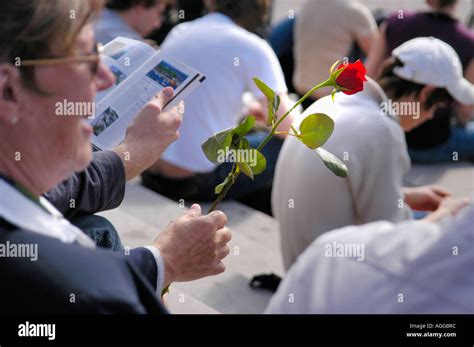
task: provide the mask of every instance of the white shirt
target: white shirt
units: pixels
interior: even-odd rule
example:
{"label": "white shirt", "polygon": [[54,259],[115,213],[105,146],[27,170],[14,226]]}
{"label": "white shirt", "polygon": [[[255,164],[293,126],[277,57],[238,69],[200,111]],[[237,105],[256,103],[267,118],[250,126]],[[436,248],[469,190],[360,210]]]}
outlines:
{"label": "white shirt", "polygon": [[281,242],[285,268],[288,269],[311,242],[325,232],[349,225],[363,224],[379,220],[386,220],[396,222],[412,218],[411,210],[403,201],[402,183],[403,177],[409,170],[410,162],[407,151],[404,133],[398,122],[381,111],[380,103],[388,100],[387,96],[376,82],[370,80],[364,84],[364,91],[354,95],[336,94],[334,104],[330,96],[320,99],[307,109],[294,125],[298,130],[300,121],[309,114],[321,112],[331,117],[335,123],[335,128],[331,137],[323,147],[345,162],[349,172],[347,178],[341,178],[336,176],[326,168],[315,152],[294,138],[288,138],[283,146],[277,163],[272,195],[272,206],[275,217],[280,222]]}
{"label": "white shirt", "polygon": [[[0,217],[12,224],[22,229],[41,234],[45,236],[58,239],[62,242],[70,244],[75,243],[88,248],[95,248],[94,242],[78,228],[65,219],[60,212],[43,197],[40,197],[40,203],[43,208],[23,195],[16,189],[0,177]],[[164,264],[159,251],[155,246],[148,246],[146,247],[153,255],[157,264],[157,293],[161,294],[164,283]]]}
{"label": "white shirt", "polygon": [[[407,221],[396,224],[382,221],[360,226],[351,226],[328,233],[317,239],[304,253],[290,270],[267,308],[267,313],[314,313],[318,314],[333,313],[449,314],[474,314],[474,207],[471,205],[459,213],[457,217],[446,219],[440,225],[421,221]],[[335,257],[327,250],[333,247],[334,243],[338,245],[364,245],[364,258],[360,261],[354,257]]]}
{"label": "white shirt", "polygon": [[219,13],[213,13],[193,21],[180,24],[171,31],[162,46],[163,52],[180,60],[201,72],[206,76],[205,82],[189,96],[185,100],[185,113],[180,130],[180,138],[171,145],[161,158],[165,161],[190,171],[203,173],[212,171],[216,166],[207,160],[201,149],[201,144],[213,134],[236,125],[241,116],[242,96],[247,90],[258,98],[265,98],[254,84],[252,77],[258,77],[279,93],[287,92],[284,76],[277,57],[267,42],[237,25],[228,17]]}
{"label": "white shirt", "polygon": [[108,9],[104,9],[101,13],[99,20],[95,21],[94,28],[95,37],[96,41],[101,43],[104,45],[111,41],[117,37],[120,36],[132,39],[143,40],[143,37],[126,23],[123,19],[118,12]]}

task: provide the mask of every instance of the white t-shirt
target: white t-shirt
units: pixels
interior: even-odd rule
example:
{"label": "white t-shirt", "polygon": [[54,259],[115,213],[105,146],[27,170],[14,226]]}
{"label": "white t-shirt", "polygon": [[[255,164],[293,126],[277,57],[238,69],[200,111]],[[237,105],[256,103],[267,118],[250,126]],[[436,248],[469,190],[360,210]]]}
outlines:
{"label": "white t-shirt", "polygon": [[474,313],[474,206],[470,206],[460,212],[458,216],[444,220],[440,225],[421,221],[407,221],[396,224],[382,221],[359,226],[351,226],[328,233],[319,238],[307,249],[290,270],[267,308],[267,313],[330,314],[354,313],[359,314],[385,313],[390,314],[459,314]]}
{"label": "white t-shirt", "polygon": [[321,112],[331,117],[335,123],[335,128],[331,137],[323,147],[344,161],[349,171],[347,179],[336,176],[326,168],[315,152],[293,138],[287,138],[280,153],[276,168],[272,196],[272,204],[273,212],[280,224],[281,240],[285,268],[288,269],[311,242],[325,232],[349,225],[369,223],[378,220],[401,221],[412,217],[410,208],[403,202],[402,181],[410,166],[403,129],[396,120],[391,118],[381,110],[380,103],[387,100],[387,96],[376,82],[370,80],[364,84],[364,91],[354,95],[336,94],[334,104],[330,96],[320,99],[308,108],[300,118],[295,120],[294,125],[298,130],[300,120],[310,114]]}
{"label": "white t-shirt", "polygon": [[207,77],[204,83],[185,99],[185,112],[180,130],[180,138],[169,147],[162,157],[163,160],[180,167],[198,173],[211,172],[216,167],[203,154],[201,144],[211,135],[222,130],[233,127],[238,123],[242,106],[242,96],[247,90],[259,99],[264,97],[252,81],[252,77],[258,77],[278,93],[286,93],[287,89],[281,67],[275,54],[267,42],[237,25],[228,17],[219,13],[213,13],[193,21],[180,24],[170,32],[162,47],[163,52],[180,60],[201,72]]}

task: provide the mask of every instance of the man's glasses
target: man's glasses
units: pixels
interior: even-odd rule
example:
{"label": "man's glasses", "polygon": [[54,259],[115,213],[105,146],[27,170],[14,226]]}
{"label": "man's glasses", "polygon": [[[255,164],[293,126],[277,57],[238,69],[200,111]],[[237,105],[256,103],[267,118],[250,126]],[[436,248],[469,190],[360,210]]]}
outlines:
{"label": "man's glasses", "polygon": [[100,54],[102,53],[103,47],[100,43],[94,44],[93,54],[81,56],[58,58],[37,59],[25,60],[21,61],[20,67],[37,66],[42,66],[62,64],[79,63],[90,63],[92,76],[96,76],[98,72],[100,64]]}

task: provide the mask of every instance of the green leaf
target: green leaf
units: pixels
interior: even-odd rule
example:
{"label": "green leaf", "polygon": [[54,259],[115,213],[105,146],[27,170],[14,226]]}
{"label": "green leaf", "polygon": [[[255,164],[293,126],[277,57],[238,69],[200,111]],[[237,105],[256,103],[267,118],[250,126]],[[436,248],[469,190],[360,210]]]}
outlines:
{"label": "green leaf", "polygon": [[256,85],[268,99],[272,99],[275,93],[274,92],[271,88],[258,78],[253,78],[253,80]]}
{"label": "green leaf", "polygon": [[[257,149],[251,148],[248,139],[244,137],[240,141],[239,149],[249,151],[248,154],[249,154],[247,158],[250,159],[246,163],[251,170],[254,176],[259,174],[263,172],[266,168],[266,159]],[[241,169],[245,174],[245,169]],[[250,177],[250,175],[246,175]]]}
{"label": "green leaf", "polygon": [[[266,168],[267,162],[266,164],[266,159],[263,154],[258,151],[256,149],[252,149],[250,150],[255,152],[251,155],[255,158],[256,158],[256,162],[253,166],[252,163],[249,163],[250,167],[251,168],[254,175],[257,175],[262,173]],[[254,157],[253,155],[257,155]]]}
{"label": "green leaf", "polygon": [[272,101],[271,108],[271,112],[268,117],[267,124],[268,126],[273,125],[274,125],[277,119],[277,112],[279,108],[281,100],[280,96],[276,94],[274,94],[274,97]]}
{"label": "green leaf", "polygon": [[214,163],[220,163],[219,159],[219,151],[225,151],[231,145],[234,129],[228,129],[215,134],[206,140],[201,146],[204,153],[209,160]]}
{"label": "green leaf", "polygon": [[253,78],[255,84],[266,97],[267,99],[268,110],[268,114],[267,125],[269,126],[275,124],[276,118],[276,114],[280,105],[280,98],[271,88],[258,78]]}
{"label": "green leaf", "polygon": [[234,129],[234,133],[238,135],[240,137],[242,137],[246,135],[251,131],[255,124],[255,117],[253,116],[248,116]]}
{"label": "green leaf", "polygon": [[254,176],[253,172],[251,168],[248,163],[242,162],[238,162],[237,165],[242,172],[252,180],[254,180]]}
{"label": "green leaf", "polygon": [[244,137],[240,139],[239,149],[250,149],[250,144],[247,138]]}
{"label": "green leaf", "polygon": [[332,119],[328,116],[319,112],[318,114],[312,114],[306,117],[302,122],[300,126],[300,130],[301,134],[300,140],[307,146],[312,149],[315,149],[324,145],[331,135],[334,129],[334,123]]}
{"label": "green leaf", "polygon": [[316,152],[323,162],[327,168],[333,172],[336,176],[341,177],[347,177],[348,173],[348,169],[346,165],[338,158],[334,155],[326,150],[322,148],[318,148],[317,147]]}

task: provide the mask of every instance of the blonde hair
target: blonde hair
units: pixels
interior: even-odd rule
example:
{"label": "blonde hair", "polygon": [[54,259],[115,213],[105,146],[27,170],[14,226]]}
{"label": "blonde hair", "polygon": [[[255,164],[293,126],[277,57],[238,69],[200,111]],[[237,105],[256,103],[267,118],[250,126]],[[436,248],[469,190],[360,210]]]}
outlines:
{"label": "blonde hair", "polygon": [[[8,63],[21,66],[21,60],[47,58],[51,57],[52,51],[70,54],[74,53],[74,42],[81,29],[89,22],[97,16],[103,5],[103,0],[15,0],[13,1],[0,1],[0,63]],[[22,79],[26,87],[37,90],[32,67],[22,67],[21,72]]]}

